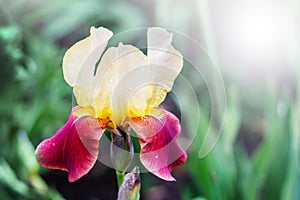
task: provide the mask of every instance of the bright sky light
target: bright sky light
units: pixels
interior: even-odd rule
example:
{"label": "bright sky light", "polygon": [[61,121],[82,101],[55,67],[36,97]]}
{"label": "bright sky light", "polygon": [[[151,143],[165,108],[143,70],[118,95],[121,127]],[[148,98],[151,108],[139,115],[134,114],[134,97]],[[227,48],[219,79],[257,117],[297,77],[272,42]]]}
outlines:
{"label": "bright sky light", "polygon": [[282,25],[285,16],[282,16],[282,14],[276,7],[260,5],[252,6],[245,9],[237,10],[236,17],[233,21],[232,28],[234,35],[232,36],[236,38],[236,45],[241,45],[240,47],[246,51],[250,53],[254,56],[272,56],[272,54],[276,53],[276,49],[279,48],[282,42]]}
{"label": "bright sky light", "polygon": [[284,66],[287,47],[291,47],[297,43],[295,17],[292,7],[288,2],[278,1],[251,1],[246,0],[242,1],[234,1],[234,4],[224,6],[224,10],[220,9],[220,16],[216,22],[216,26],[218,26],[222,23],[221,29],[218,29],[219,40],[222,45],[221,48],[227,47],[219,54],[224,54],[226,63],[228,66],[232,66],[236,65],[240,68],[249,68],[258,72],[261,70],[263,73],[276,70]]}

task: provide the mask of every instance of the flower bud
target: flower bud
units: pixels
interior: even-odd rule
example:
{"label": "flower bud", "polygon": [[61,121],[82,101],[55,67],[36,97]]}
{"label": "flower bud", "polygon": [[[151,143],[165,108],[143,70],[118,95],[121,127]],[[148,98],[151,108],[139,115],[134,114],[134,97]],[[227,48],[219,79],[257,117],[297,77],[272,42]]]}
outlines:
{"label": "flower bud", "polygon": [[115,169],[122,172],[126,171],[132,160],[134,152],[133,144],[129,135],[123,128],[118,127],[118,128],[111,131],[112,133],[112,138],[110,151],[111,155],[111,159]]}
{"label": "flower bud", "polygon": [[139,198],[140,183],[140,179],[139,168],[136,166],[131,172],[126,174],[124,178],[124,181],[119,190],[118,195],[118,200],[138,200]]}

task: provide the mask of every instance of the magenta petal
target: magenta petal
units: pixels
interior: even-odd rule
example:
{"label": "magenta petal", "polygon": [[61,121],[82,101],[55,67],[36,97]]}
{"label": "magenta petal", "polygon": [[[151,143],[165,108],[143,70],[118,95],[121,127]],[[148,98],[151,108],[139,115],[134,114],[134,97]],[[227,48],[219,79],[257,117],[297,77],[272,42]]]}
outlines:
{"label": "magenta petal", "polygon": [[187,160],[187,155],[185,151],[180,148],[176,142],[176,140],[180,134],[181,130],[180,126],[179,121],[176,116],[169,112],[165,110],[161,109],[155,109],[153,115],[139,118],[133,118],[130,124],[136,133],[139,139],[141,146],[141,153],[140,157],[141,161],[146,168],[151,172],[160,178],[169,181],[176,181],[173,177],[170,172],[175,168],[182,165]]}
{"label": "magenta petal", "polygon": [[56,134],[52,137],[43,141],[43,142],[38,145],[36,152],[37,159],[40,164],[44,167],[54,169],[58,169],[68,171],[68,178],[69,182],[73,182],[80,178],[87,173],[88,173],[95,163],[98,157],[98,141],[102,135],[103,131],[97,119],[90,116],[85,116],[78,118],[72,113],[79,108],[75,107],[71,112],[68,120],[66,124],[56,132]]}

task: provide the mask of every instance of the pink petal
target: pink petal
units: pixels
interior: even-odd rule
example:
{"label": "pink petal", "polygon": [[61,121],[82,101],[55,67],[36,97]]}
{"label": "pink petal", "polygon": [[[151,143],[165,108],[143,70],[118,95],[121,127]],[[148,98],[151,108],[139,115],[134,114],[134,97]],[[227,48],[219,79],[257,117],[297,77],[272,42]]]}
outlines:
{"label": "pink petal", "polygon": [[45,140],[39,144],[36,150],[36,154],[38,162],[44,167],[54,169],[58,169],[68,171],[68,178],[69,182],[73,182],[80,178],[84,175],[89,172],[95,163],[98,157],[98,142],[103,132],[103,127],[101,127],[100,123],[97,119],[90,116],[83,116],[79,118],[72,113],[80,107],[75,107],[71,112],[68,120],[66,124],[61,128],[57,132],[54,136],[50,138]]}
{"label": "pink petal", "polygon": [[169,112],[163,109],[155,109],[153,115],[149,115],[144,117],[136,118],[132,118],[130,124],[136,133],[139,139],[141,146],[141,153],[140,157],[141,161],[146,168],[151,172],[160,178],[169,181],[176,181],[173,177],[170,172],[175,168],[182,165],[187,159],[187,154],[180,148],[176,142],[176,139],[180,136],[181,128],[179,122],[176,116]]}

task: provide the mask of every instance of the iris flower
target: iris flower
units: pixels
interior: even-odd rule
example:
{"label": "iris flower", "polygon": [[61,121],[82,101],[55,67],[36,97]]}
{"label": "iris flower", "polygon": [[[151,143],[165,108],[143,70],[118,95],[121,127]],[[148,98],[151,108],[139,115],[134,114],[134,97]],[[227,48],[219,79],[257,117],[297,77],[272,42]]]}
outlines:
{"label": "iris flower", "polygon": [[[166,110],[158,107],[171,89],[174,81],[182,69],[183,63],[182,55],[171,45],[172,39],[172,34],[161,28],[154,27],[147,30],[147,55],[134,46],[120,43],[117,47],[111,47],[105,50],[109,40],[113,34],[110,30],[102,27],[97,28],[91,27],[90,36],[76,43],[65,53],[62,66],[65,81],[72,87],[77,104],[71,111],[67,122],[58,130],[54,136],[41,142],[36,150],[37,161],[43,166],[47,168],[63,170],[68,172],[68,180],[72,182],[77,180],[89,172],[97,160],[99,151],[99,141],[105,129],[111,130],[111,135],[121,128],[126,130],[133,129],[139,140],[141,148],[140,153],[140,159],[145,168],[158,177],[168,181],[175,181],[170,171],[186,162],[187,154],[177,145],[176,141],[181,131],[180,123],[176,116]],[[143,86],[137,87],[138,83]]]}

